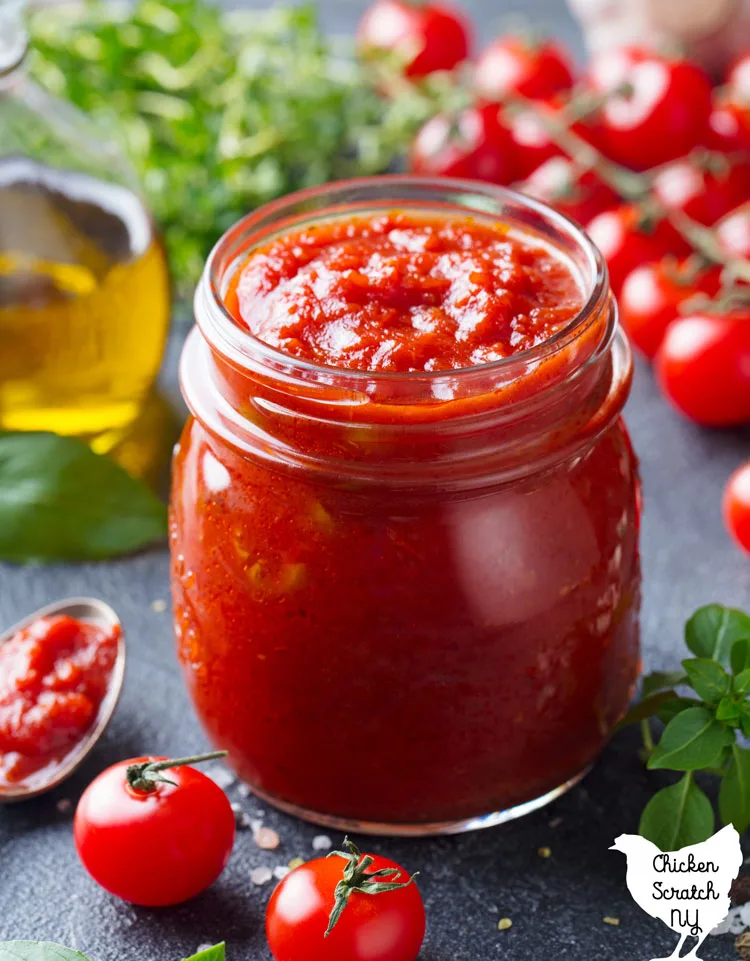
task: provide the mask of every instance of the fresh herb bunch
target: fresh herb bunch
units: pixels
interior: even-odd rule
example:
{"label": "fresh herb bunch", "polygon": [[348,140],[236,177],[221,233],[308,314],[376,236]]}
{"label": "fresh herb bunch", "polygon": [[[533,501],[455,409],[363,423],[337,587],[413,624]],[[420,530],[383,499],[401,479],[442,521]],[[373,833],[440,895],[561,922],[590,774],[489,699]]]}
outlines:
{"label": "fresh herb bunch", "polygon": [[[740,834],[750,826],[750,749],[742,744],[742,738],[750,738],[750,616],[741,611],[714,604],[698,609],[685,625],[685,642],[694,656],[682,661],[682,672],[654,673],[644,677],[642,699],[619,725],[640,722],[648,768],[684,772],[681,780],[657,792],[646,806],[640,819],[639,833],[667,851],[705,840],[714,833],[715,817],[712,804],[693,778],[697,771],[720,777],[718,805],[722,823],[733,824]],[[658,718],[665,726],[658,740],[653,735],[651,718]]]}
{"label": "fresh herb bunch", "polygon": [[[74,949],[51,942],[27,941],[8,941],[0,943],[0,961],[90,961],[84,954]],[[225,943],[223,942],[211,947],[204,949],[193,955],[184,961],[225,961]]]}
{"label": "fresh herb bunch", "polygon": [[213,244],[230,225],[255,206],[300,188],[340,178],[377,173],[393,167],[426,117],[457,95],[447,78],[432,78],[419,86],[405,83],[397,99],[380,97],[371,68],[356,63],[352,44],[327,39],[320,28],[314,4],[257,11],[224,12],[205,0],[140,0],[133,6],[92,0],[80,8],[45,9],[31,20],[33,50],[30,67],[38,82],[121,132],[124,145],[142,179],[149,202],[163,230],[179,294],[189,293]]}

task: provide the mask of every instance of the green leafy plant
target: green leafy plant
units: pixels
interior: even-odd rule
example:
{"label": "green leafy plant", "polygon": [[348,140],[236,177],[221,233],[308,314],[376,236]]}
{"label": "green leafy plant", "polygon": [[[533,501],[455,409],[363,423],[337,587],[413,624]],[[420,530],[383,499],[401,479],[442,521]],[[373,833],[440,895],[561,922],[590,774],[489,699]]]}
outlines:
{"label": "green leafy plant", "polygon": [[326,37],[318,23],[315,3],[264,10],[224,12],[207,0],[139,0],[133,5],[91,0],[86,3],[46,7],[32,19],[32,73],[43,86],[108,124],[121,138],[142,180],[150,204],[163,229],[179,293],[188,294],[214,242],[237,219],[260,204],[299,188],[342,178],[382,172],[394,166],[426,117],[458,94],[445,76],[420,85],[404,84],[397,98],[380,97],[373,69],[356,62],[352,41]]}
{"label": "green leafy plant", "polygon": [[[51,942],[47,942],[17,940],[13,941],[0,942],[0,961],[90,961],[87,957],[79,951]],[[225,961],[225,943],[221,943],[200,951],[183,961]]]}
{"label": "green leafy plant", "polygon": [[[698,771],[720,778],[718,801],[719,814],[724,824],[733,824],[741,834],[750,826],[750,750],[737,739],[750,736],[750,616],[742,611],[714,604],[698,609],[685,625],[685,642],[693,657],[682,660],[682,672],[650,674],[643,679],[642,699],[619,724],[640,723],[648,769],[683,772],[681,780],[655,793],[641,815],[639,832],[663,850],[672,850],[707,839],[714,832],[715,816],[710,800],[694,780]],[[652,726],[653,718],[665,724],[659,738],[655,740]]]}
{"label": "green leafy plant", "polygon": [[69,560],[98,560],[131,552],[163,539],[167,530],[167,508],[145,484],[133,478],[110,459],[94,453],[82,441],[45,432],[0,432],[0,558],[15,562]]}

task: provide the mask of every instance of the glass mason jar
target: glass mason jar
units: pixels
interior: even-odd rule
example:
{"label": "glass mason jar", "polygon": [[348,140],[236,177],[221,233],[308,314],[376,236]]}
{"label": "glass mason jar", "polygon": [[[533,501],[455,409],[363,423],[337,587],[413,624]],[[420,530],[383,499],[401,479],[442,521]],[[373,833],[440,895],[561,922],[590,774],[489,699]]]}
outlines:
{"label": "glass mason jar", "polygon": [[116,143],[69,103],[53,98],[33,82],[24,67],[27,44],[23,0],[0,0],[0,344],[0,430],[48,430],[85,439],[101,452],[114,448],[141,412],[161,364],[171,303],[166,260],[149,214],[141,200],[135,174]]}
{"label": "glass mason jar", "polygon": [[[639,668],[639,496],[636,460],[620,415],[631,381],[631,356],[618,322],[602,258],[579,227],[543,205],[493,185],[385,176],[309,190],[262,208],[231,228],[211,254],[195,298],[197,326],[188,337],[181,364],[182,389],[192,414],[175,455],[171,515],[172,576],[178,649],[194,704],[205,729],[256,794],[290,813],[341,829],[397,834],[446,832],[499,823],[545,804],[583,776],[628,705]],[[243,254],[275,235],[332,218],[390,209],[499,220],[556,248],[580,277],[586,304],[570,325],[532,349],[484,366],[428,373],[367,372],[319,366],[282,353],[242,330],[223,305],[223,293]]]}

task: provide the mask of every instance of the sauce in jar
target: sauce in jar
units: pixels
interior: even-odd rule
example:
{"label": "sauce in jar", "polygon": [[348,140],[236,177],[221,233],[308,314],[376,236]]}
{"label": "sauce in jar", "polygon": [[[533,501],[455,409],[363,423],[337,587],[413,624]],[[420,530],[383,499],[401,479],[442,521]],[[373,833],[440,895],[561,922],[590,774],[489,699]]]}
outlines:
{"label": "sauce in jar", "polygon": [[629,702],[638,669],[638,489],[635,457],[619,415],[630,385],[630,354],[618,327],[599,256],[574,225],[515,195],[482,186],[469,210],[467,184],[437,183],[388,178],[316,192],[251,216],[219,242],[196,299],[198,325],[183,353],[182,388],[192,412],[174,463],[171,532],[178,649],[202,724],[255,792],[287,810],[328,825],[391,833],[453,831],[508,819],[551,799],[586,771]]}
{"label": "sauce in jar", "polygon": [[94,724],[108,689],[118,652],[119,628],[107,629],[66,615],[39,618],[0,646],[0,789],[44,781],[72,753]]}

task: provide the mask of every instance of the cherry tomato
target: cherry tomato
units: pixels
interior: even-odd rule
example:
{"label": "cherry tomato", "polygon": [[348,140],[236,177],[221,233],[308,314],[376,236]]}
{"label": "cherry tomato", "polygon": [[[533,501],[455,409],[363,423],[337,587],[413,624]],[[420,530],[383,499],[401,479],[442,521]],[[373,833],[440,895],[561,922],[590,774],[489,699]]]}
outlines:
{"label": "cherry tomato", "polygon": [[720,281],[720,271],[716,269],[705,270],[693,278],[688,264],[679,264],[672,259],[637,266],[625,279],[619,297],[620,319],[633,344],[647,358],[652,359],[658,351],[669,325],[679,317],[679,306],[700,292],[712,296],[718,292]]}
{"label": "cherry tomato", "polygon": [[[346,841],[348,853],[338,852],[331,857],[312,860],[296,868],[283,879],[274,891],[268,905],[266,917],[267,940],[275,961],[415,961],[425,934],[425,914],[422,899],[416,886],[395,862],[378,856],[367,855],[363,857],[354,845]],[[368,893],[368,887],[377,882],[385,883],[388,889],[379,893]],[[335,912],[343,903],[343,909],[335,921]],[[373,877],[373,872],[386,871],[384,875]],[[336,886],[344,880],[343,891]]]}
{"label": "cherry tomato", "polygon": [[667,209],[680,210],[696,221],[706,225],[713,224],[750,197],[750,162],[730,163],[723,158],[711,158],[707,163],[714,163],[715,170],[685,158],[666,167],[656,175],[653,186],[655,195]]}
{"label": "cherry tomato", "polygon": [[588,79],[595,90],[609,96],[601,109],[605,153],[617,162],[635,169],[647,169],[681,157],[706,139],[711,101],[711,85],[708,77],[696,64],[680,59],[669,59],[641,49],[632,47],[605,51],[593,58]]}
{"label": "cherry tomato", "polygon": [[725,524],[730,534],[741,548],[750,554],[750,460],[737,469],[731,476],[725,488],[722,505]]}
{"label": "cherry tomato", "polygon": [[750,99],[744,102],[736,98],[730,90],[716,97],[708,120],[709,128],[709,146],[720,152],[731,153],[746,151],[750,152]]}
{"label": "cherry tomato", "polygon": [[573,83],[573,74],[571,61],[566,51],[558,44],[550,40],[535,41],[512,35],[498,37],[486,48],[477,60],[474,73],[475,87],[480,96],[491,101],[501,101],[514,92],[533,99],[544,99],[571,88]]}
{"label": "cherry tomato", "polygon": [[726,76],[726,83],[730,89],[750,105],[750,49],[733,61],[728,70]]}
{"label": "cherry tomato", "polygon": [[579,174],[574,162],[564,157],[553,157],[536,169],[520,187],[522,191],[549,204],[579,223],[586,224],[598,214],[619,204],[617,196],[593,171],[586,171]]}
{"label": "cherry tomato", "polygon": [[693,421],[708,426],[728,426],[750,421],[750,310],[739,309],[725,315],[698,312],[674,321],[668,328],[656,358],[656,371],[661,388],[675,407]]}
{"label": "cherry tomato", "polygon": [[436,71],[451,70],[468,57],[470,43],[468,23],[459,9],[447,4],[429,2],[421,3],[408,0],[377,0],[366,11],[357,28],[357,44],[360,54],[365,58],[375,58],[391,55],[398,57],[405,75],[412,78],[422,77]]}
{"label": "cherry tomato", "polygon": [[487,105],[481,108],[470,107],[455,115],[441,114],[429,119],[417,134],[412,146],[410,168],[415,173],[485,180],[499,184],[509,184],[516,179],[516,160],[515,151],[507,130],[502,124],[497,106]]}
{"label": "cherry tomato", "polygon": [[74,820],[74,838],[79,857],[91,877],[113,895],[131,903],[151,907],[177,904],[196,896],[216,880],[228,862],[235,838],[235,818],[226,795],[209,777],[189,766],[171,767],[161,775],[173,783],[139,781],[129,771],[134,764],[148,771],[147,764],[165,760],[161,758],[138,758],[116,764],[103,772],[90,784],[79,801]]}
{"label": "cherry tomato", "polygon": [[599,248],[608,265],[612,289],[617,296],[628,274],[641,264],[659,260],[671,253],[677,256],[686,256],[690,251],[689,245],[666,220],[659,220],[654,223],[634,205],[623,205],[595,216],[587,226],[587,231],[594,242]]}
{"label": "cherry tomato", "polygon": [[715,227],[716,234],[721,245],[725,252],[733,257],[750,260],[750,203],[747,203],[722,219]]}
{"label": "cherry tomato", "polygon": [[534,112],[529,110],[521,110],[510,117],[507,123],[510,138],[516,159],[516,176],[520,179],[527,177],[552,157],[561,156],[563,151],[552,140],[543,120]]}

